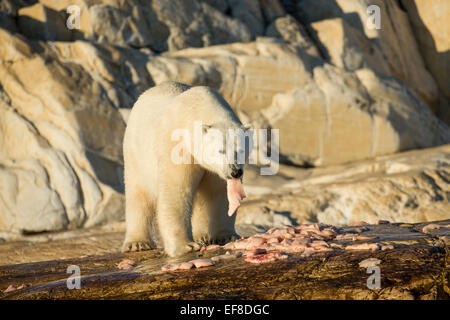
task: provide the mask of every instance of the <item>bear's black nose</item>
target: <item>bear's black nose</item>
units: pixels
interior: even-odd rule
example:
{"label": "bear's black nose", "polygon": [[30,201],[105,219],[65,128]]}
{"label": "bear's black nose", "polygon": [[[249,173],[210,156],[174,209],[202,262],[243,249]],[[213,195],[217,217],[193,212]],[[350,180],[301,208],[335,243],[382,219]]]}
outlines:
{"label": "bear's black nose", "polygon": [[240,178],[242,176],[243,172],[243,170],[241,169],[236,170],[238,171],[233,171],[231,174],[232,177],[235,178]]}

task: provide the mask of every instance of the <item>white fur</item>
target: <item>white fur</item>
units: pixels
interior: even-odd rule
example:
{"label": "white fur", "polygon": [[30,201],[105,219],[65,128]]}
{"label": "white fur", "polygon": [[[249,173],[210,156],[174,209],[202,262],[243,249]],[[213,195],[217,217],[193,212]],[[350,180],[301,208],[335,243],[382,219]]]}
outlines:
{"label": "white fur", "polygon": [[241,128],[241,123],[225,100],[212,89],[207,87],[193,87],[173,82],[167,82],[148,90],[141,95],[131,111],[125,133],[124,144],[126,210],[126,234],[122,251],[146,250],[161,244],[169,256],[177,256],[200,248],[200,243],[223,243],[237,237],[234,228],[235,216],[230,217],[226,214],[228,206],[225,179],[229,176],[232,165],[219,165],[193,164],[193,155],[191,164],[175,164],[171,159],[171,151],[178,142],[171,140],[172,130],[182,128],[187,129],[193,138],[193,121],[200,121],[208,125],[217,125],[221,128]]}

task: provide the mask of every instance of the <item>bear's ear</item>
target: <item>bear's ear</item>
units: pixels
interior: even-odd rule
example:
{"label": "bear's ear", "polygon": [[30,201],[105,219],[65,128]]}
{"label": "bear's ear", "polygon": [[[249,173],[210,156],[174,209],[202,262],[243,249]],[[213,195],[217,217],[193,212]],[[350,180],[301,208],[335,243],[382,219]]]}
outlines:
{"label": "bear's ear", "polygon": [[205,133],[210,129],[212,128],[212,125],[203,124],[202,126],[202,130],[204,134]]}
{"label": "bear's ear", "polygon": [[240,127],[245,131],[246,131],[252,128],[251,124],[244,124]]}

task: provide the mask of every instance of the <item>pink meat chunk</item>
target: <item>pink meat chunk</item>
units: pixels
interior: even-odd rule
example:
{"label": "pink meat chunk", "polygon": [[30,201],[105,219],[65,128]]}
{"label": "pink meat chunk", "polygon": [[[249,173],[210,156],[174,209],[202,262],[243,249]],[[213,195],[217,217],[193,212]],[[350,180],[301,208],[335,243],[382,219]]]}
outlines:
{"label": "pink meat chunk", "polygon": [[353,239],[357,237],[356,236],[355,234],[347,233],[343,233],[345,234],[341,234],[337,235],[335,239],[340,241],[343,240],[355,240]]}
{"label": "pink meat chunk", "polygon": [[126,270],[130,269],[136,265],[135,261],[130,259],[123,259],[118,265],[118,269]]}
{"label": "pink meat chunk", "polygon": [[310,246],[315,247],[329,247],[328,243],[322,240],[316,240],[311,242]]}
{"label": "pink meat chunk", "polygon": [[257,264],[270,262],[274,261],[289,258],[286,254],[278,252],[271,252],[271,253],[256,255],[249,257],[246,258],[245,261]]}
{"label": "pink meat chunk", "polygon": [[266,254],[267,252],[267,250],[262,248],[258,248],[253,250],[248,251],[247,250],[244,254],[245,257],[252,257],[257,255]]}
{"label": "pink meat chunk", "polygon": [[423,226],[422,232],[427,233],[432,230],[437,229],[446,228],[450,228],[450,224],[448,225],[443,225],[435,224],[431,223],[433,224],[429,224],[424,227]]}
{"label": "pink meat chunk", "polygon": [[221,261],[230,260],[238,258],[242,256],[242,252],[238,252],[234,253],[227,252],[226,254],[215,256],[211,258],[212,261],[217,262]]}
{"label": "pink meat chunk", "polygon": [[234,246],[235,244],[234,242],[230,242],[226,244],[223,246],[224,249],[229,250],[229,249],[234,250]]}
{"label": "pink meat chunk", "polygon": [[326,229],[322,231],[321,230],[321,235],[329,239],[334,239],[337,235],[337,233],[331,229]]}
{"label": "pink meat chunk", "polygon": [[189,262],[194,264],[196,268],[199,268],[212,266],[216,263],[213,260],[209,259],[194,259],[196,260],[192,260]]}
{"label": "pink meat chunk", "polygon": [[17,289],[14,285],[10,285],[2,292],[6,293],[11,292],[17,290]]}
{"label": "pink meat chunk", "polygon": [[233,249],[238,250],[246,250],[248,245],[248,243],[247,239],[243,239],[239,240],[238,239],[235,243],[234,241]]}
{"label": "pink meat chunk", "polygon": [[179,266],[179,264],[175,264],[171,265],[170,264],[168,265],[164,265],[161,269],[163,272],[174,271],[178,270]]}
{"label": "pink meat chunk", "polygon": [[200,268],[212,266],[216,263],[211,259],[195,259],[193,260],[179,263],[171,265],[165,265],[160,269],[164,272],[182,270],[189,270],[195,267],[196,268]]}
{"label": "pink meat chunk", "polygon": [[266,243],[270,244],[271,243],[280,243],[282,240],[282,238],[278,237],[271,237],[267,239]]}
{"label": "pink meat chunk", "polygon": [[302,253],[306,250],[307,246],[303,244],[292,244],[288,246],[283,248],[280,248],[282,252],[283,251],[293,253]]}
{"label": "pink meat chunk", "polygon": [[377,238],[379,237],[373,236],[357,235],[358,236],[354,237],[354,241],[358,240],[359,241],[363,241],[372,240]]}
{"label": "pink meat chunk", "polygon": [[250,250],[258,247],[262,245],[266,242],[266,239],[265,239],[261,237],[252,237],[254,238],[249,238],[247,242],[246,250]]}
{"label": "pink meat chunk", "polygon": [[204,251],[213,250],[220,248],[222,246],[215,244],[211,244],[213,245],[203,246],[200,250],[200,252]]}
{"label": "pink meat chunk", "polygon": [[187,261],[189,262],[183,262],[179,264],[177,269],[180,270],[188,270],[194,268],[194,263],[191,261]]}
{"label": "pink meat chunk", "polygon": [[[289,226],[275,227],[270,229],[265,233],[261,233],[235,241],[226,245],[227,248],[235,250],[245,250],[244,256],[251,257],[256,254],[251,250],[264,250],[269,253],[277,252],[282,253],[286,252],[293,253],[301,253],[305,256],[318,253],[325,253],[334,251],[334,247],[331,247],[327,241],[335,239],[357,240],[358,235],[355,230],[345,234],[339,234],[339,231],[335,227],[316,223],[317,224],[306,224],[295,227]],[[362,236],[358,240],[369,240],[374,237]]]}
{"label": "pink meat chunk", "polygon": [[291,238],[286,238],[282,240],[281,245],[286,246],[290,246],[293,242],[294,240]]}
{"label": "pink meat chunk", "polygon": [[382,251],[387,250],[393,250],[394,248],[394,246],[392,245],[387,245],[381,244],[381,249]]}
{"label": "pink meat chunk", "polygon": [[229,203],[228,216],[232,216],[240,206],[240,201],[246,197],[241,180],[239,179],[228,179],[227,182],[227,196]]}
{"label": "pink meat chunk", "polygon": [[6,293],[14,291],[23,289],[29,286],[30,285],[25,284],[21,284],[21,285],[17,287],[13,285],[9,285],[3,292],[4,293]]}
{"label": "pink meat chunk", "polygon": [[316,252],[324,253],[325,252],[331,252],[335,250],[330,247],[322,246],[315,246],[317,247],[312,247],[314,248]]}
{"label": "pink meat chunk", "polygon": [[367,250],[376,251],[380,249],[380,245],[377,243],[364,243],[360,244],[349,245],[344,249],[349,250]]}

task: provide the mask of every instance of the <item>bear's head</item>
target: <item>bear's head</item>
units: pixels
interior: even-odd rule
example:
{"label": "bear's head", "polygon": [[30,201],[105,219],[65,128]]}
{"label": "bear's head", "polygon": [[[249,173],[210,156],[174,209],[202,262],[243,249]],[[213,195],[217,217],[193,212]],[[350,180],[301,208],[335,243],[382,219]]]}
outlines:
{"label": "bear's head", "polygon": [[252,148],[253,140],[253,131],[247,126],[237,126],[230,127],[225,123],[216,123],[212,124],[202,124],[202,135],[199,155],[202,159],[196,158],[197,162],[206,169],[215,173],[225,180],[240,178],[243,176],[244,168],[244,164],[248,162],[248,158]]}

